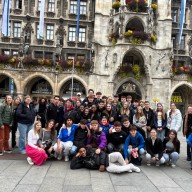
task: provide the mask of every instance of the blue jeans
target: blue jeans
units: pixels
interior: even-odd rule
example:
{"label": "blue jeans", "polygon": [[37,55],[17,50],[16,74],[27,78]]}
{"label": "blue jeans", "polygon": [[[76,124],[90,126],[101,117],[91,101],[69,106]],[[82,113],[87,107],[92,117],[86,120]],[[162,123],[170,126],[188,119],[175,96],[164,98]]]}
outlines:
{"label": "blue jeans", "polygon": [[21,152],[25,150],[27,137],[28,137],[28,132],[32,129],[33,125],[34,124],[24,124],[18,123],[19,137],[19,151]]}
{"label": "blue jeans", "polygon": [[74,145],[73,145],[70,151],[71,156],[72,155],[76,155],[77,147]]}
{"label": "blue jeans", "polygon": [[160,138],[163,142],[165,135],[165,129],[161,130],[163,131],[158,131],[157,129],[157,138]]}
{"label": "blue jeans", "polygon": [[176,163],[179,158],[179,154],[177,152],[173,152],[170,154],[164,153],[163,156],[165,158],[165,162],[168,163],[169,163],[170,160],[172,164],[176,165]]}
{"label": "blue jeans", "polygon": [[110,153],[114,152],[115,148],[119,151],[117,152],[123,153],[124,148],[124,144],[121,144],[116,147],[111,143],[108,143],[107,147],[109,152]]}

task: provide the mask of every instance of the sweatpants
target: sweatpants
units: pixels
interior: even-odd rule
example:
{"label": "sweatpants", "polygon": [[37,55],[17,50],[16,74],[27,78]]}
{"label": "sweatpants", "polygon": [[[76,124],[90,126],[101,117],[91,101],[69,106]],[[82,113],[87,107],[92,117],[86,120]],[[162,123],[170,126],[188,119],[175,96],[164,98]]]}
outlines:
{"label": "sweatpants", "polygon": [[109,166],[107,167],[106,168],[107,171],[113,173],[118,173],[127,172],[136,171],[134,170],[138,167],[136,167],[132,164],[129,164],[127,165],[124,160],[123,157],[120,152],[114,152],[110,154],[109,153],[108,159],[109,157]]}

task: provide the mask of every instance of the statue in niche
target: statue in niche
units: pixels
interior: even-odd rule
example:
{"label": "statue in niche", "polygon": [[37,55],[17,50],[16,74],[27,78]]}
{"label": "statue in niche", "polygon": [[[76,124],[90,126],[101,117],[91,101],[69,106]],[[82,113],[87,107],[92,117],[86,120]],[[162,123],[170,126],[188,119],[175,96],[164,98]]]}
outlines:
{"label": "statue in niche", "polygon": [[130,83],[131,82],[127,83],[123,85],[122,86],[122,91],[125,92],[135,92],[136,90],[136,86],[132,84]]}
{"label": "statue in niche", "polygon": [[120,30],[120,26],[122,25],[118,22],[116,22],[114,26],[113,33],[115,36],[119,36]]}
{"label": "statue in niche", "polygon": [[148,32],[151,33],[154,31],[154,13],[152,8],[150,7],[149,6],[148,13]]}

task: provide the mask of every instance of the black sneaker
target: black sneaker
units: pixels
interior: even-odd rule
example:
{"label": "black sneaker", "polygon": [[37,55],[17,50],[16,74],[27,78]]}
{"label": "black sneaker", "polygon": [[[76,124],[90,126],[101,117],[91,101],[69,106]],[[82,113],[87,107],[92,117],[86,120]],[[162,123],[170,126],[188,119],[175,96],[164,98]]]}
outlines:
{"label": "black sneaker", "polygon": [[6,150],[3,152],[8,153],[12,153],[12,150],[8,149],[10,150]]}
{"label": "black sneaker", "polygon": [[187,161],[191,161],[191,157],[187,157]]}
{"label": "black sneaker", "polygon": [[0,151],[0,156],[3,156],[3,153],[4,152]]}

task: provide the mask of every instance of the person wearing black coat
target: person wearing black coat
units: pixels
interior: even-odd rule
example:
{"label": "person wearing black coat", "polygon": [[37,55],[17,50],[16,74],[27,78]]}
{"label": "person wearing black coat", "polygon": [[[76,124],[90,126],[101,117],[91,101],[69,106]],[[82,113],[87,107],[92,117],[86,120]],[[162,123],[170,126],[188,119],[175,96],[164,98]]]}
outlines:
{"label": "person wearing black coat", "polygon": [[123,153],[125,140],[126,140],[127,134],[123,131],[121,130],[121,126],[122,127],[120,122],[116,121],[115,123],[114,121],[114,127],[109,130],[109,133],[107,138],[108,142],[107,149],[108,147],[108,152],[111,153],[115,151],[119,151],[119,152]]}
{"label": "person wearing black coat", "polygon": [[155,162],[157,167],[158,166],[160,166],[158,165],[165,163],[165,158],[164,160],[163,153],[164,149],[162,140],[159,138],[157,138],[157,133],[156,129],[152,129],[150,132],[151,136],[147,138],[145,143],[146,145],[146,150],[147,154],[146,155],[147,165],[149,166],[151,165],[151,161]]}
{"label": "person wearing black coat", "polygon": [[[121,153],[117,152],[112,153],[108,155],[104,151],[100,151],[100,153],[98,153],[96,149],[90,148],[86,149],[84,146],[80,146],[77,151],[79,151],[78,152],[75,157],[71,160],[70,168],[73,169],[87,168],[88,169],[99,169],[100,173],[101,172],[105,171],[105,169],[109,172],[115,173],[128,172],[132,172],[132,171],[136,172],[140,172],[140,169],[132,164],[126,164]],[[117,162],[121,165],[116,165],[115,163]]]}
{"label": "person wearing black coat", "polygon": [[30,96],[25,96],[24,101],[25,102],[21,102],[18,107],[16,113],[16,117],[18,121],[19,139],[19,150],[21,153],[22,154],[26,154],[25,148],[26,146],[26,139],[29,131],[32,129],[34,122],[36,114],[35,112],[32,104],[29,103],[31,103],[31,99]]}

